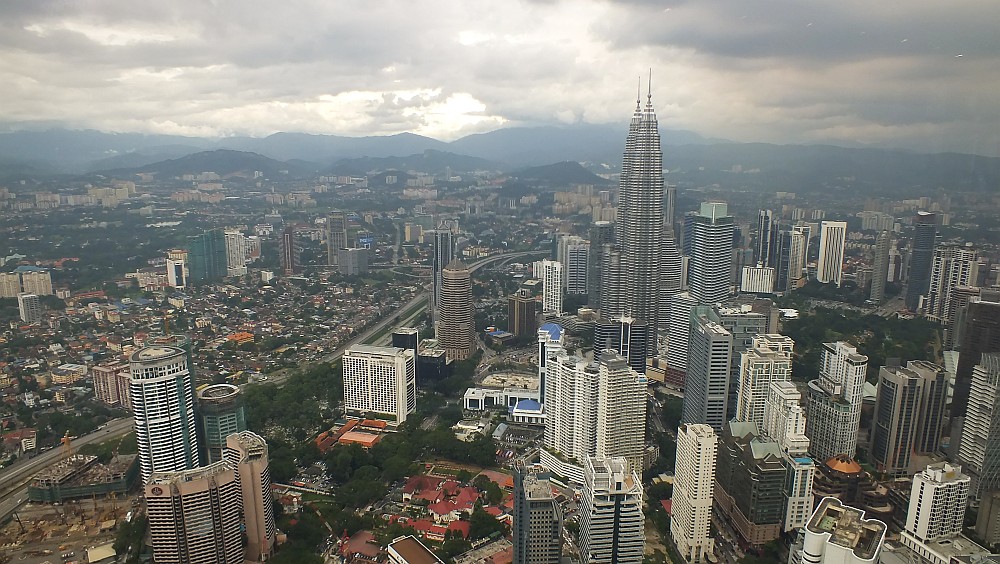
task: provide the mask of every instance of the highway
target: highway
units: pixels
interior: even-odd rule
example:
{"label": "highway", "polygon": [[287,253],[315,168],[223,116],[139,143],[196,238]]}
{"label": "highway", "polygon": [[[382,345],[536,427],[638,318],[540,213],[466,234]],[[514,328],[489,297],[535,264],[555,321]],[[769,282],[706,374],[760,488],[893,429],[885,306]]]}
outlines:
{"label": "highway", "polygon": [[[60,446],[28,459],[21,459],[16,463],[0,471],[0,521],[6,520],[19,506],[27,500],[27,489],[26,485],[35,474],[59,460],[64,454]],[[123,435],[132,430],[134,422],[130,416],[109,422],[103,429],[73,440],[72,444],[74,448],[94,443],[100,443]]]}

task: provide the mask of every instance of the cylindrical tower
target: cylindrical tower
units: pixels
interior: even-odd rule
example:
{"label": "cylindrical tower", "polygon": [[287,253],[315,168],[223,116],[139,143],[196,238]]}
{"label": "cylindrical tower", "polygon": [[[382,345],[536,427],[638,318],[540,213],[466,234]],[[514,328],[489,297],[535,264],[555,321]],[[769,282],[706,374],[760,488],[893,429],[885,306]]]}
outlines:
{"label": "cylindrical tower", "polygon": [[229,435],[247,430],[242,394],[238,387],[230,384],[216,384],[201,388],[198,392],[198,438],[203,451],[203,459],[207,465],[224,459],[223,453],[226,446],[226,440]]}
{"label": "cylindrical tower", "polygon": [[439,316],[438,337],[440,346],[445,349],[447,356],[450,360],[464,360],[470,357],[473,351],[474,322],[473,318],[471,272],[464,263],[456,259],[443,269]]}

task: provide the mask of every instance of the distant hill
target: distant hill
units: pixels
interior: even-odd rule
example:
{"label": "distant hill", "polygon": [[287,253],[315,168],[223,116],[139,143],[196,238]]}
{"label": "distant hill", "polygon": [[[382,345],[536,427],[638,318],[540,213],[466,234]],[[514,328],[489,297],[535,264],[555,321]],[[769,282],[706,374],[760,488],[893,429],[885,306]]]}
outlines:
{"label": "distant hill", "polygon": [[398,157],[421,153],[428,149],[442,151],[448,150],[448,144],[434,139],[410,133],[382,136],[350,137],[296,133],[276,133],[264,138],[232,138],[219,140],[219,146],[239,150],[256,152],[280,160],[300,159],[315,162],[333,162],[337,160],[364,157]]}
{"label": "distant hill", "polygon": [[254,153],[221,149],[216,150],[201,152],[177,158],[126,169],[121,169],[103,172],[110,174],[119,174],[152,173],[162,177],[173,177],[204,172],[214,172],[223,176],[235,173],[250,173],[261,170],[265,177],[274,177],[285,171],[295,176],[314,172]]}
{"label": "distant hill", "polygon": [[576,162],[570,161],[565,161],[551,164],[533,167],[514,172],[510,174],[523,182],[531,181],[555,187],[566,186],[573,184],[583,184],[606,185],[611,183],[607,180],[594,174]]}
{"label": "distant hill", "polygon": [[410,155],[405,157],[386,157],[378,158],[366,157],[340,160],[327,170],[330,174],[361,175],[371,171],[412,170],[432,174],[442,174],[449,170],[454,173],[459,173],[477,171],[501,171],[508,167],[486,159],[429,149],[419,154]]}

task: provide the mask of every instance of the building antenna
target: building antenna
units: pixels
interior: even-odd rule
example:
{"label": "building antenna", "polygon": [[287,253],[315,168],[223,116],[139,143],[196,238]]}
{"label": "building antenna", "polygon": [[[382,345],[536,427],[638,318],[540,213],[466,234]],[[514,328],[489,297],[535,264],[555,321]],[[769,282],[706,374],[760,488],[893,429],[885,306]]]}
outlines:
{"label": "building antenna", "polygon": [[641,75],[638,76],[637,85],[637,111],[639,107],[641,102]]}
{"label": "building antenna", "polygon": [[651,100],[651,67],[649,70],[649,79],[647,83],[648,89],[648,93],[647,98],[650,102]]}

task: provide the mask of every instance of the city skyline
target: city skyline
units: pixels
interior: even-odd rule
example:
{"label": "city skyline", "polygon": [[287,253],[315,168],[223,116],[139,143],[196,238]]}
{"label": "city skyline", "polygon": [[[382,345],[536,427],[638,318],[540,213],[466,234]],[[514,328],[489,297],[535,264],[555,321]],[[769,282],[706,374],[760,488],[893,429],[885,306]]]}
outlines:
{"label": "city skyline", "polygon": [[[354,11],[314,2],[198,9],[181,2],[139,10],[116,1],[54,7],[45,2],[2,7],[2,54],[12,63],[0,75],[11,88],[5,93],[6,129],[59,126],[200,136],[265,135],[279,131],[356,135],[412,132],[446,140],[508,126],[618,123],[616,104],[631,89],[635,76],[652,67],[654,79],[671,86],[670,104],[660,110],[670,128],[691,130],[709,138],[786,143],[861,143],[998,155],[996,102],[983,94],[996,90],[1000,43],[991,24],[998,8],[989,2],[968,2],[961,11],[923,0],[902,13],[851,2],[828,5],[787,5],[769,1],[752,9],[722,0],[698,3],[595,2],[546,2],[493,3],[475,8],[438,1],[417,12],[392,2]],[[884,110],[886,99],[895,100],[891,111]]]}

